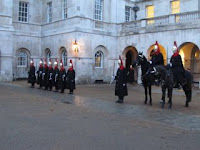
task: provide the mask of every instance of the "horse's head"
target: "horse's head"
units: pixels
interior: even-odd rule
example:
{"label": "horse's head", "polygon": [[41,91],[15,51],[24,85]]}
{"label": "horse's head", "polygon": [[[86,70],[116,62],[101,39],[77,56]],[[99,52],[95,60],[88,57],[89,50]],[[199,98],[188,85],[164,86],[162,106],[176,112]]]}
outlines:
{"label": "horse's head", "polygon": [[144,56],[142,52],[139,52],[136,59],[136,64],[139,66],[147,62],[147,60],[145,56]]}

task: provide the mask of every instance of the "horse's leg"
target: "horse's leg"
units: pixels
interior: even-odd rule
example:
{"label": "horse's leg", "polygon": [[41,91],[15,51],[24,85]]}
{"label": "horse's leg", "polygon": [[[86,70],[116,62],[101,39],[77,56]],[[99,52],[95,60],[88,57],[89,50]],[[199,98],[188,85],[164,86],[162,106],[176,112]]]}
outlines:
{"label": "horse's leg", "polygon": [[166,87],[162,86],[162,97],[160,101],[161,107],[162,108],[164,108],[165,103],[165,99]]}
{"label": "horse's leg", "polygon": [[169,100],[168,105],[169,103],[168,108],[169,109],[173,108],[172,107],[172,99],[173,87],[169,87],[168,90],[168,96]]}
{"label": "horse's leg", "polygon": [[150,100],[149,104],[152,105],[152,99],[151,92],[152,94],[151,89],[151,85],[149,85],[149,94]]}
{"label": "horse's leg", "polygon": [[185,107],[188,107],[189,105],[190,100],[191,101],[192,92],[191,87],[184,86],[183,89],[185,93],[186,97],[186,100]]}
{"label": "horse's leg", "polygon": [[145,91],[145,99],[144,104],[147,104],[147,97],[148,99],[147,94],[147,87],[148,86],[144,85]]}

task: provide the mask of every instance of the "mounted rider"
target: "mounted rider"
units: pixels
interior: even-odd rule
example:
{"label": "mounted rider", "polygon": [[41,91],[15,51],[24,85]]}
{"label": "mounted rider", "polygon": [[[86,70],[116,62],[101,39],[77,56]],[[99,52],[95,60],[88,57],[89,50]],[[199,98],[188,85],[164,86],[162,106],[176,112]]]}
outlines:
{"label": "mounted rider", "polygon": [[175,87],[179,87],[178,83],[179,84],[183,85],[182,86],[186,85],[187,82],[185,76],[185,70],[183,65],[181,56],[179,54],[179,50],[177,46],[176,41],[174,41],[174,45],[172,49],[173,53],[172,57],[171,55],[170,64],[171,68],[174,75]]}
{"label": "mounted rider", "polygon": [[160,50],[157,40],[154,46],[153,52],[151,53],[152,57],[151,61],[150,59],[150,64],[152,64],[154,66],[160,65],[164,65],[164,61],[162,53],[161,54]]}
{"label": "mounted rider", "polygon": [[[164,61],[162,53],[160,51],[159,45],[157,41],[156,40],[156,44],[155,42],[154,48],[150,55],[152,56],[151,60],[150,61],[150,67],[154,67],[158,65],[164,65]],[[158,75],[156,77],[155,83],[153,84],[158,85],[161,83],[161,77],[162,76]]]}

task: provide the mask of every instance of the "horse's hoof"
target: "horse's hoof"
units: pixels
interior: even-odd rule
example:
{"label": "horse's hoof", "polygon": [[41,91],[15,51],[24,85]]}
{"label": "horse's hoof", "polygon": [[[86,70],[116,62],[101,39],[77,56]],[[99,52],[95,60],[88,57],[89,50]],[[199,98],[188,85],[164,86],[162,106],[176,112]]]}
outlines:
{"label": "horse's hoof", "polygon": [[147,101],[144,101],[144,104],[147,104]]}
{"label": "horse's hoof", "polygon": [[189,104],[185,104],[185,107],[189,107]]}
{"label": "horse's hoof", "polygon": [[149,102],[149,105],[152,106],[152,102]]}
{"label": "horse's hoof", "polygon": [[173,108],[170,106],[168,106],[168,109],[171,110]]}
{"label": "horse's hoof", "polygon": [[163,100],[160,100],[160,104],[163,104]]}

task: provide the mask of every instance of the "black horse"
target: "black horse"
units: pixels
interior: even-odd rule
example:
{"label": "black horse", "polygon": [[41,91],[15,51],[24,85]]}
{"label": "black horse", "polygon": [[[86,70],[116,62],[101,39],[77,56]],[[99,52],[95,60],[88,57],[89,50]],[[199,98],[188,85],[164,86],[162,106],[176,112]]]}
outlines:
{"label": "black horse", "polygon": [[147,104],[148,96],[148,91],[149,93],[149,97],[150,99],[149,104],[152,105],[152,101],[151,90],[152,81],[150,81],[150,79],[148,75],[150,73],[149,68],[150,65],[146,58],[143,54],[144,53],[139,52],[135,62],[133,62],[133,66],[135,65],[134,63],[136,63],[136,65],[141,66],[142,76],[141,78],[143,86],[145,90],[145,99],[144,103]]}
{"label": "black horse", "polygon": [[[160,74],[162,82],[161,89],[162,87],[162,98],[160,102],[161,103],[161,107],[164,108],[165,102],[166,88],[168,91],[168,97],[169,99],[168,104],[169,104],[168,108],[171,109],[172,105],[172,96],[173,92],[174,78],[173,73],[170,67],[170,66],[165,67],[165,66],[158,65],[158,66],[153,67],[149,74],[147,75],[150,75],[151,80],[155,80],[156,76],[159,74]],[[185,107],[188,107],[192,97],[192,86],[193,78],[190,72],[189,71],[185,71],[185,76],[187,80],[187,84],[186,85],[182,87],[184,91],[186,96],[186,100]]]}

